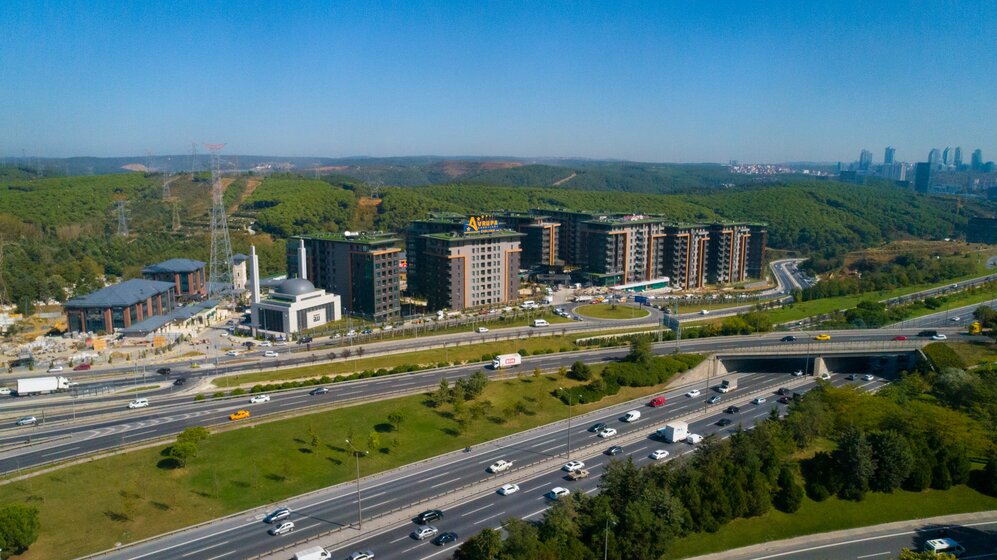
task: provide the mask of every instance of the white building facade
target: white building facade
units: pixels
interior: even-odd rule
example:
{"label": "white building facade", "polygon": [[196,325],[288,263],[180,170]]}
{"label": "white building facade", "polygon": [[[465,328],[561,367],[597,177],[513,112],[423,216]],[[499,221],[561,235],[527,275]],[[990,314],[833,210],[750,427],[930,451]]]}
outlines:
{"label": "white building facade", "polygon": [[327,323],[340,320],[342,316],[340,296],[315,287],[311,282],[302,278],[293,278],[284,281],[264,299],[252,304],[251,309],[252,326],[261,334],[289,336],[300,331],[321,326]]}

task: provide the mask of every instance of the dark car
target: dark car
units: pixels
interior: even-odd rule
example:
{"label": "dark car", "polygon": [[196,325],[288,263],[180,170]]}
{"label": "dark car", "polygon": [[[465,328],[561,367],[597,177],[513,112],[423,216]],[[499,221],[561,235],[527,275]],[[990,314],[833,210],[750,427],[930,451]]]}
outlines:
{"label": "dark car", "polygon": [[780,395],[786,395],[790,394],[790,393],[789,389],[783,387],[779,389],[778,388],[777,394]]}
{"label": "dark car", "polygon": [[361,334],[368,335],[373,334],[373,330],[368,328],[361,331]]}
{"label": "dark car", "polygon": [[167,367],[164,367],[157,369],[157,373],[163,375],[169,375],[171,372],[171,368]]}
{"label": "dark car", "polygon": [[937,330],[923,330],[918,333],[917,337],[932,337],[937,335],[938,334]]}
{"label": "dark car", "polygon": [[186,378],[184,377],[180,377],[175,380],[173,384],[176,386],[181,386],[185,384],[186,382]]}
{"label": "dark car", "polygon": [[439,546],[443,546],[449,543],[456,541],[458,537],[457,533],[453,532],[444,532],[439,535],[431,541],[435,545]]}
{"label": "dark car", "polygon": [[263,518],[263,522],[270,524],[284,519],[290,516],[291,512],[289,508],[282,507],[273,511]]}
{"label": "dark car", "polygon": [[611,446],[605,453],[608,455],[613,456],[618,455],[623,453],[623,448],[620,446]]}
{"label": "dark car", "polygon": [[717,426],[724,427],[729,425],[733,423],[729,418],[722,418],[715,423]]}
{"label": "dark car", "polygon": [[788,396],[783,396],[778,399],[778,403],[785,404],[789,404],[791,400],[792,399]]}
{"label": "dark car", "polygon": [[854,374],[849,374],[846,378],[846,380],[851,381],[857,380],[856,379],[856,375]]}
{"label": "dark car", "polygon": [[423,524],[440,519],[444,518],[444,514],[441,510],[435,509],[433,510],[428,510],[421,513],[416,517],[415,521],[420,524]]}
{"label": "dark car", "polygon": [[298,339],[298,344],[307,344],[312,342],[313,341],[313,337],[309,336],[305,336]]}
{"label": "dark car", "polygon": [[325,394],[329,392],[329,389],[325,387],[319,387],[310,391],[309,394],[315,396],[313,395],[318,395]]}
{"label": "dark car", "polygon": [[783,342],[795,342],[797,339],[797,337],[792,335],[788,335],[781,338],[782,343]]}
{"label": "dark car", "polygon": [[589,432],[596,433],[601,431],[607,427],[607,424],[601,422],[594,425],[588,429]]}
{"label": "dark car", "polygon": [[740,412],[740,411],[739,407],[732,405],[731,405],[724,410],[725,413],[730,414],[735,414]]}

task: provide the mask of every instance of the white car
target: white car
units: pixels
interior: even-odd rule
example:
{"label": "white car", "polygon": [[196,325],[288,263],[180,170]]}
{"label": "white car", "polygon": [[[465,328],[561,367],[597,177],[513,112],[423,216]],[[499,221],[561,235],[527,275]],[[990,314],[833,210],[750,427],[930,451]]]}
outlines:
{"label": "white car", "polygon": [[150,406],[149,400],[145,398],[140,398],[130,402],[128,406],[129,409],[134,409],[146,407]]}
{"label": "white car", "polygon": [[276,342],[276,346],[288,346],[288,344],[289,344],[287,340],[279,340]]}
{"label": "white car", "polygon": [[271,400],[270,396],[266,394],[262,394],[258,395],[252,396],[249,402],[253,404],[267,402]]}
{"label": "white car", "polygon": [[701,392],[697,389],[693,389],[686,393],[687,398],[688,397],[693,398],[700,396]]}
{"label": "white car", "polygon": [[364,551],[356,551],[350,554],[347,560],[372,560],[376,557],[373,552],[369,550]]}
{"label": "white car", "polygon": [[705,315],[709,315],[710,312],[709,311],[704,309],[700,311],[700,315],[705,316]]}
{"label": "white car", "polygon": [[278,354],[277,352],[270,350],[264,352],[264,357],[273,358],[275,358],[279,356],[279,352]]}
{"label": "white car", "polygon": [[430,537],[435,536],[439,531],[436,527],[432,526],[424,526],[418,528],[410,534],[412,538],[418,540],[423,540]]}
{"label": "white car", "polygon": [[47,370],[48,373],[53,373],[62,372],[64,371],[64,367],[60,365],[57,365],[52,367]]}
{"label": "white car", "polygon": [[259,341],[258,346],[263,347],[272,347],[273,345],[271,341],[266,340],[261,342],[260,343]]}
{"label": "white car", "polygon": [[797,370],[792,373],[792,376],[796,377],[800,377],[804,375],[804,372],[801,370]]}
{"label": "white car", "polygon": [[703,440],[703,436],[696,434],[688,434],[687,439],[686,437],[686,442],[694,445],[699,443]]}
{"label": "white car", "polygon": [[488,472],[493,473],[498,473],[507,470],[513,466],[512,462],[507,461],[503,459],[504,460],[499,460],[488,467]]}
{"label": "white car", "polygon": [[345,336],[349,337],[353,337],[357,335],[357,331],[355,330],[349,330],[346,334]]}
{"label": "white car", "polygon": [[512,483],[508,484],[505,484],[498,489],[498,493],[503,496],[511,494],[517,492],[519,489],[519,485]]}
{"label": "white car", "polygon": [[598,437],[604,438],[608,438],[617,435],[617,430],[613,428],[606,428],[598,432]]}
{"label": "white car", "polygon": [[958,322],[960,321],[960,317],[956,316],[951,318],[950,317],[950,321],[954,322]]}
{"label": "white car", "polygon": [[820,374],[819,378],[826,381],[830,380],[831,378],[830,374],[826,372]]}
{"label": "white car", "polygon": [[287,521],[275,526],[268,530],[268,533],[274,536],[276,536],[291,532],[295,529],[295,525],[292,521]]}
{"label": "white car", "polygon": [[867,374],[863,376],[863,379],[866,381],[874,381],[875,379],[875,377],[871,374]]}
{"label": "white car", "polygon": [[234,357],[239,356],[239,352],[235,350],[231,350],[225,353],[227,354],[225,355]]}
{"label": "white car", "polygon": [[485,333],[489,332],[489,329],[485,327],[478,327],[476,330],[477,333]]}
{"label": "white car", "polygon": [[575,461],[571,461],[565,464],[562,468],[563,471],[572,472],[570,471],[583,469],[585,466],[584,462],[576,460]]}
{"label": "white car", "polygon": [[11,393],[11,389],[4,387],[0,387],[0,395],[10,395]]}
{"label": "white car", "polygon": [[947,340],[947,336],[943,334],[939,333],[932,336],[932,340],[940,341],[941,340]]}
{"label": "white car", "polygon": [[555,487],[546,495],[553,500],[557,500],[567,496],[571,493],[568,489],[561,487]]}
{"label": "white car", "polygon": [[669,453],[667,450],[663,450],[659,449],[652,452],[649,456],[652,460],[659,460],[668,457]]}
{"label": "white car", "polygon": [[762,404],[766,402],[766,398],[764,397],[756,397],[752,402],[753,404],[758,405]]}

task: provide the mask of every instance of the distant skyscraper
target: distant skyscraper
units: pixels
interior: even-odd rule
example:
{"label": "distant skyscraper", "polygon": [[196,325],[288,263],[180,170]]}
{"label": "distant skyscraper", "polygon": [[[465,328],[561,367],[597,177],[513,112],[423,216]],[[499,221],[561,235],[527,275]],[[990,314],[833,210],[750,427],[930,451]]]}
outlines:
{"label": "distant skyscraper", "polygon": [[974,170],[980,170],[983,166],[983,160],[982,153],[981,149],[977,149],[972,152],[971,158],[971,168]]}
{"label": "distant skyscraper", "polygon": [[930,164],[936,168],[941,164],[941,152],[936,148],[929,151],[928,162]]}
{"label": "distant skyscraper", "polygon": [[[929,193],[931,177],[931,172],[934,166],[931,162],[917,162],[915,170],[915,190],[920,193]],[[933,150],[933,152],[937,152],[937,150]]]}
{"label": "distant skyscraper", "polygon": [[867,171],[871,168],[872,160],[872,154],[870,151],[863,149],[860,154],[858,170],[863,171]]}
{"label": "distant skyscraper", "polygon": [[957,168],[963,166],[963,160],[962,151],[961,147],[956,147],[954,154],[954,164]]}
{"label": "distant skyscraper", "polygon": [[944,165],[947,166],[953,165],[953,155],[952,148],[946,147],[943,152],[942,160]]}
{"label": "distant skyscraper", "polygon": [[892,165],[895,161],[895,155],[896,149],[889,146],[885,148],[884,159],[884,165]]}

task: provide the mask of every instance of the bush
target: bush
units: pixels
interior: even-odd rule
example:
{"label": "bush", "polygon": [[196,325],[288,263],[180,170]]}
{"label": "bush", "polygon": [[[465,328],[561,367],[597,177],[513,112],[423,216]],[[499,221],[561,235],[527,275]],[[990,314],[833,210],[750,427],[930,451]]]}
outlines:
{"label": "bush", "polygon": [[232,396],[238,396],[246,394],[247,392],[245,389],[241,388],[236,388],[230,392],[231,397]]}
{"label": "bush", "polygon": [[194,401],[202,401],[206,398],[204,394],[199,394],[194,397]]}

